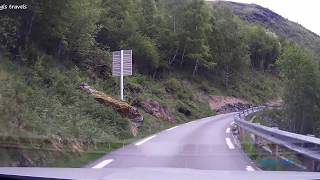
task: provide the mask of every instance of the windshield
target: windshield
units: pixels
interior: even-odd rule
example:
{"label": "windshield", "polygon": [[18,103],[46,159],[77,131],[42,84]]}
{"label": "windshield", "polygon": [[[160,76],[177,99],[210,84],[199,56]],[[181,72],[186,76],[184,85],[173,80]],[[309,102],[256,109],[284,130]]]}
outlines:
{"label": "windshield", "polygon": [[318,7],[316,1],[310,1],[307,5],[288,2],[244,0],[238,2],[191,0],[26,0],[1,0],[0,6],[0,167],[74,167],[97,168],[184,168],[200,170],[281,171],[320,171],[320,102],[320,74],[319,70],[320,52],[320,29],[316,19],[318,11],[314,10],[310,16],[307,7]]}

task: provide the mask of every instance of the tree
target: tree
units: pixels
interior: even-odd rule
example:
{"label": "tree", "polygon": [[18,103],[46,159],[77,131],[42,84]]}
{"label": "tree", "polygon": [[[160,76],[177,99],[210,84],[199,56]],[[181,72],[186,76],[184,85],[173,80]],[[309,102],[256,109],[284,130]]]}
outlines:
{"label": "tree", "polygon": [[[94,37],[97,30],[96,23],[100,14],[100,0],[76,0],[58,1],[51,0],[47,1],[32,1],[32,6],[30,18],[26,19],[28,32],[26,36],[31,39],[38,47],[50,54],[54,55],[59,58],[65,59],[69,57],[72,59],[74,54],[82,53],[91,49],[95,43]],[[61,52],[66,52],[65,54]],[[70,56],[63,56],[68,55]]]}
{"label": "tree", "polygon": [[138,70],[143,73],[147,73],[150,74],[154,72],[159,66],[159,62],[160,60],[157,48],[154,42],[148,37],[138,34],[136,34],[136,35],[129,39],[129,45],[128,47],[133,49],[133,59],[137,62],[135,62],[138,67]]}
{"label": "tree", "polygon": [[101,29],[98,33],[96,41],[107,50],[115,51],[120,49],[122,45],[127,43],[129,38],[135,34],[136,34],[139,28],[137,20],[138,17],[136,7],[135,1],[129,0],[116,0],[118,1],[110,0],[105,0],[102,4],[102,11],[101,16],[99,21],[99,25],[101,25]]}
{"label": "tree", "polygon": [[186,56],[188,60],[194,62],[193,75],[197,73],[199,67],[202,66],[208,68],[213,68],[214,64],[209,53],[210,49],[208,43],[207,35],[211,30],[211,25],[210,21],[212,17],[211,14],[204,1],[200,0],[194,0],[189,3],[184,9],[182,31],[180,34],[179,46],[183,51],[181,63],[183,63],[184,56]]}
{"label": "tree", "polygon": [[289,45],[291,46],[286,47],[283,52],[278,63],[284,76],[285,80],[284,98],[286,118],[291,131],[302,134],[306,134],[317,133],[316,130],[317,124],[319,125],[320,114],[319,97],[320,93],[319,74],[319,68],[317,63],[313,59],[311,55],[306,51],[300,48],[293,45]]}
{"label": "tree", "polygon": [[274,64],[280,53],[281,48],[280,43],[277,37],[274,33],[268,32],[261,27],[259,26],[254,26],[246,31],[250,32],[249,33],[249,40],[248,44],[249,46],[251,63],[251,67],[257,70],[267,70],[270,64]]}
{"label": "tree", "polygon": [[153,39],[155,39],[157,34],[158,34],[158,28],[162,28],[161,27],[157,27],[158,23],[158,11],[155,0],[142,0],[139,5],[141,8],[140,14],[141,18],[139,18],[140,20],[140,28],[142,33],[147,36]]}
{"label": "tree", "polygon": [[221,74],[224,80],[224,84],[227,89],[229,88],[230,81],[237,75],[239,74],[248,67],[248,51],[245,37],[243,28],[239,21],[233,14],[230,9],[226,7],[222,7],[221,9],[217,9],[217,11],[215,15],[216,19],[215,25],[210,37],[209,43],[211,48],[211,53],[217,64],[216,70]]}

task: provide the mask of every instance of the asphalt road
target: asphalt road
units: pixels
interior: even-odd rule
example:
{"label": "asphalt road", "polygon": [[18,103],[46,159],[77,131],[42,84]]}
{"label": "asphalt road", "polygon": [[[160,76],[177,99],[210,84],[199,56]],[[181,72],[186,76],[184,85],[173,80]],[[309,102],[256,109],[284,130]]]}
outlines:
{"label": "asphalt road", "polygon": [[86,167],[97,168],[115,168],[148,167],[184,168],[200,169],[205,170],[235,170],[252,171],[256,170],[255,166],[239,146],[237,140],[233,136],[231,132],[230,127],[234,119],[235,113],[229,113],[201,119],[177,126],[163,131],[124,147],[107,154],[104,156],[87,165]]}

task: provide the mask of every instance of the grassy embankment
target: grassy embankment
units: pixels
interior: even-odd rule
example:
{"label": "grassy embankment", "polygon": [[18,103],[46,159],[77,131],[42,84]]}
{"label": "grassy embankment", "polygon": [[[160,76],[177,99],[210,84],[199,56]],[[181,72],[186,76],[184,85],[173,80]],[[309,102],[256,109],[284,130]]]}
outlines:
{"label": "grassy embankment", "polygon": [[[165,75],[160,79],[156,79],[140,74],[125,78],[126,87],[131,86],[138,87],[142,92],[132,92],[126,89],[126,98],[131,102],[138,100],[152,99],[169,108],[176,116],[176,123],[171,123],[155,117],[140,110],[144,115],[144,123],[141,128],[138,137],[132,137],[129,131],[128,120],[109,108],[101,105],[81,91],[78,87],[80,83],[85,82],[106,93],[116,97],[118,92],[118,78],[108,77],[102,79],[95,77],[90,73],[70,64],[64,65],[59,64],[48,56],[38,57],[37,63],[33,65],[28,65],[21,63],[14,63],[2,55],[0,62],[0,131],[2,137],[11,136],[15,143],[15,148],[3,144],[0,160],[6,166],[57,166],[78,167],[99,156],[118,147],[180,123],[216,114],[209,108],[207,100],[208,95],[234,95],[257,103],[262,102],[276,95],[277,80],[272,76],[260,73],[245,75],[239,79],[237,84],[227,91],[218,83],[199,76],[193,77],[185,73],[176,72]],[[70,151],[53,147],[52,151],[41,148],[42,142],[31,143],[22,143],[22,138],[31,139],[35,137],[56,142],[63,147],[70,147]],[[180,106],[191,111],[191,115],[186,115],[177,111]],[[39,150],[35,149],[35,144],[40,146]],[[76,146],[68,145],[69,141]],[[5,137],[3,141],[7,142]],[[63,140],[68,142],[58,141]]]}

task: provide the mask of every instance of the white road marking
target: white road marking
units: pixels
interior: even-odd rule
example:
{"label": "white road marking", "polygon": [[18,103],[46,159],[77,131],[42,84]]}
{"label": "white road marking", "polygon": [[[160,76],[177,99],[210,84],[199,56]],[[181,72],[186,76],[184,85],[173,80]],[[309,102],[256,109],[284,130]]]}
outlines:
{"label": "white road marking", "polygon": [[166,131],[170,131],[178,127],[179,126],[175,126],[173,127],[172,127],[166,130]]}
{"label": "white road marking", "polygon": [[230,139],[231,138],[226,138],[226,144],[228,145],[229,149],[234,149],[235,148]]}
{"label": "white road marking", "polygon": [[253,167],[251,166],[247,166],[246,169],[248,171],[255,171]]}
{"label": "white road marking", "polygon": [[113,161],[113,159],[107,159],[109,160],[105,160],[94,166],[91,168],[103,168],[104,167]]}
{"label": "white road marking", "polygon": [[148,137],[140,141],[135,144],[137,146],[141,145],[146,142],[150,140],[155,137],[157,136],[155,135]]}
{"label": "white road marking", "polygon": [[235,137],[233,133],[230,135],[232,135],[234,142],[237,146],[240,150],[241,148],[241,146],[239,140],[236,138]]}
{"label": "white road marking", "polygon": [[230,128],[227,128],[226,131],[226,133],[230,133]]}

